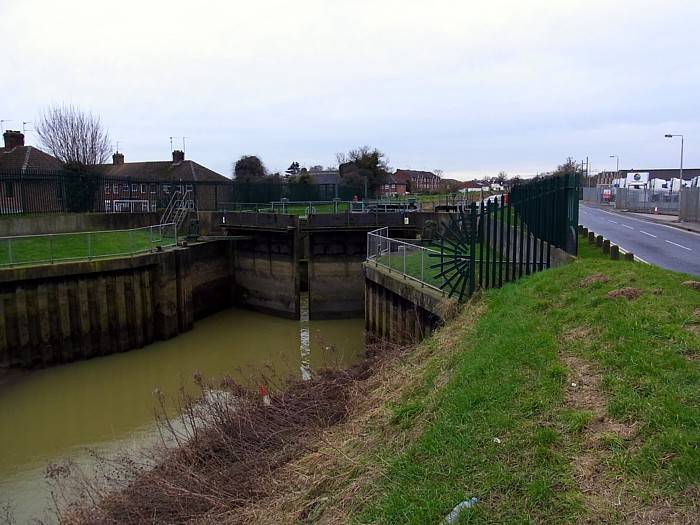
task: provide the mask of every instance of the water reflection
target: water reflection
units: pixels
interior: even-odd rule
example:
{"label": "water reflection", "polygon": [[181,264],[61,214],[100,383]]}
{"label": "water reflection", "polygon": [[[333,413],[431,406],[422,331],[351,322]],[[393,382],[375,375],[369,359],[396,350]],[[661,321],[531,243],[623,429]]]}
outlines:
{"label": "water reflection", "polygon": [[[315,368],[323,366],[346,366],[357,360],[363,348],[363,320],[308,321],[308,308],[306,323],[277,318],[245,310],[231,309],[197,322],[194,329],[171,340],[159,342],[142,349],[33,372],[0,388],[0,499],[13,499],[18,510],[17,517],[25,517],[43,506],[46,490],[43,473],[47,463],[63,456],[85,457],[85,446],[104,450],[119,445],[139,443],[152,427],[155,399],[152,392],[157,388],[168,396],[175,396],[182,386],[195,392],[192,376],[196,371],[209,378],[230,375],[240,381],[249,381],[265,364],[267,376],[288,377]],[[299,354],[305,343],[308,350]]]}

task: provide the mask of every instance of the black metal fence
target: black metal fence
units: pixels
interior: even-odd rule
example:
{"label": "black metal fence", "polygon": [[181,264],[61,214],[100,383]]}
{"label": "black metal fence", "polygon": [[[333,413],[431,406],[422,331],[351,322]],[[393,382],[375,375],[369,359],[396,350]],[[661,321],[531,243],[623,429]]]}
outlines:
{"label": "black metal fence", "polygon": [[343,201],[351,201],[356,197],[360,199],[364,197],[364,188],[349,185],[335,184],[311,184],[272,182],[255,182],[251,183],[232,181],[232,202],[241,203],[265,203],[276,202],[286,199],[290,201],[329,201],[336,199]]}
{"label": "black metal fence", "polygon": [[515,186],[509,194],[491,197],[452,214],[452,219],[440,229],[438,248],[428,256],[433,260],[428,276],[440,289],[462,300],[479,288],[501,287],[502,284],[550,267],[561,258],[561,251],[573,255],[577,254],[577,237],[579,176],[574,173],[543,178]]}

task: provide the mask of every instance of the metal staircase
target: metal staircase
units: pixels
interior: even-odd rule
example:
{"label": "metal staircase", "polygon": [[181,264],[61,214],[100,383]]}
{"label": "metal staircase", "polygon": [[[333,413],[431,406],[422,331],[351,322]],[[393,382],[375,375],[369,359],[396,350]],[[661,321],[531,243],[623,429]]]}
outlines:
{"label": "metal staircase", "polygon": [[184,192],[178,191],[174,192],[166,209],[161,217],[160,224],[166,224],[175,223],[178,232],[190,212],[198,213],[196,202],[193,192],[190,189]]}

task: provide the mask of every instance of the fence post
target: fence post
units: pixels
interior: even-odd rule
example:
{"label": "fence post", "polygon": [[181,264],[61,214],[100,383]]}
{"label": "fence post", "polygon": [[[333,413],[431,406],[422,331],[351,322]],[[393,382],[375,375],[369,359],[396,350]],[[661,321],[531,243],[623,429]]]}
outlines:
{"label": "fence post", "polygon": [[425,251],[421,246],[421,286],[425,285],[424,284],[424,255]]}
{"label": "fence post", "polygon": [[406,246],[404,243],[403,248],[403,272],[405,278],[406,276]]}
{"label": "fence post", "polygon": [[[153,248],[153,225],[149,226],[149,250],[150,252]],[[225,220],[224,218],[224,222],[225,224]]]}

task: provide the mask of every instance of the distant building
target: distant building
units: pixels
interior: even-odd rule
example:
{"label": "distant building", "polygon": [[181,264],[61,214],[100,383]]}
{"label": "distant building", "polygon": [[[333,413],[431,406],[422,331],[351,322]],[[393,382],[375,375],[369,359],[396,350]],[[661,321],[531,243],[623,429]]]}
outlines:
{"label": "distant building", "polygon": [[[639,173],[648,174],[649,185],[655,187],[659,187],[664,183],[654,182],[654,180],[659,179],[666,181],[678,180],[673,187],[680,186],[679,172],[679,168],[673,168],[669,169],[628,169],[616,171],[604,171],[594,175],[596,185],[607,185],[624,187],[622,182],[627,180],[629,174]],[[693,182],[700,176],[700,168],[683,168],[683,185],[691,186]]]}
{"label": "distant building", "polygon": [[18,172],[27,173],[33,171],[45,170],[44,171],[61,169],[63,165],[61,161],[49,154],[33,146],[25,146],[24,141],[25,135],[19,131],[8,130],[3,133],[4,147],[0,148],[0,171],[7,172]]}
{"label": "distant building", "polygon": [[61,169],[63,165],[61,161],[49,154],[35,147],[24,145],[24,134],[19,131],[8,130],[3,133],[4,147],[0,148],[0,206],[0,213],[21,213],[33,210],[28,206],[29,202],[34,203],[39,195],[41,199],[42,211],[60,211],[63,207],[63,195],[59,183],[55,180],[48,178],[35,176],[42,173]]}
{"label": "distant building", "polygon": [[335,169],[324,169],[320,166],[312,166],[308,171],[309,175],[311,175],[313,180],[313,184],[340,184],[340,174],[339,170]]}
{"label": "distant building", "polygon": [[382,185],[380,187],[378,191],[378,195],[383,196],[400,196],[406,194],[406,183],[403,181],[398,179],[393,175],[389,175],[386,182]]}
{"label": "distant building", "polygon": [[218,193],[222,184],[232,182],[230,179],[191,160],[185,160],[184,151],[174,150],[172,154],[172,161],[125,162],[123,153],[117,152],[112,156],[113,163],[96,166],[96,171],[105,177],[104,190],[105,212],[132,211],[154,211],[167,205],[167,201],[176,190],[181,192],[192,191],[200,208],[205,209],[215,209],[217,201],[226,199],[220,199]]}
{"label": "distant building", "polygon": [[393,177],[400,182],[406,184],[408,190],[412,193],[436,193],[440,191],[440,177],[431,172],[425,171],[409,170],[397,169]]}

